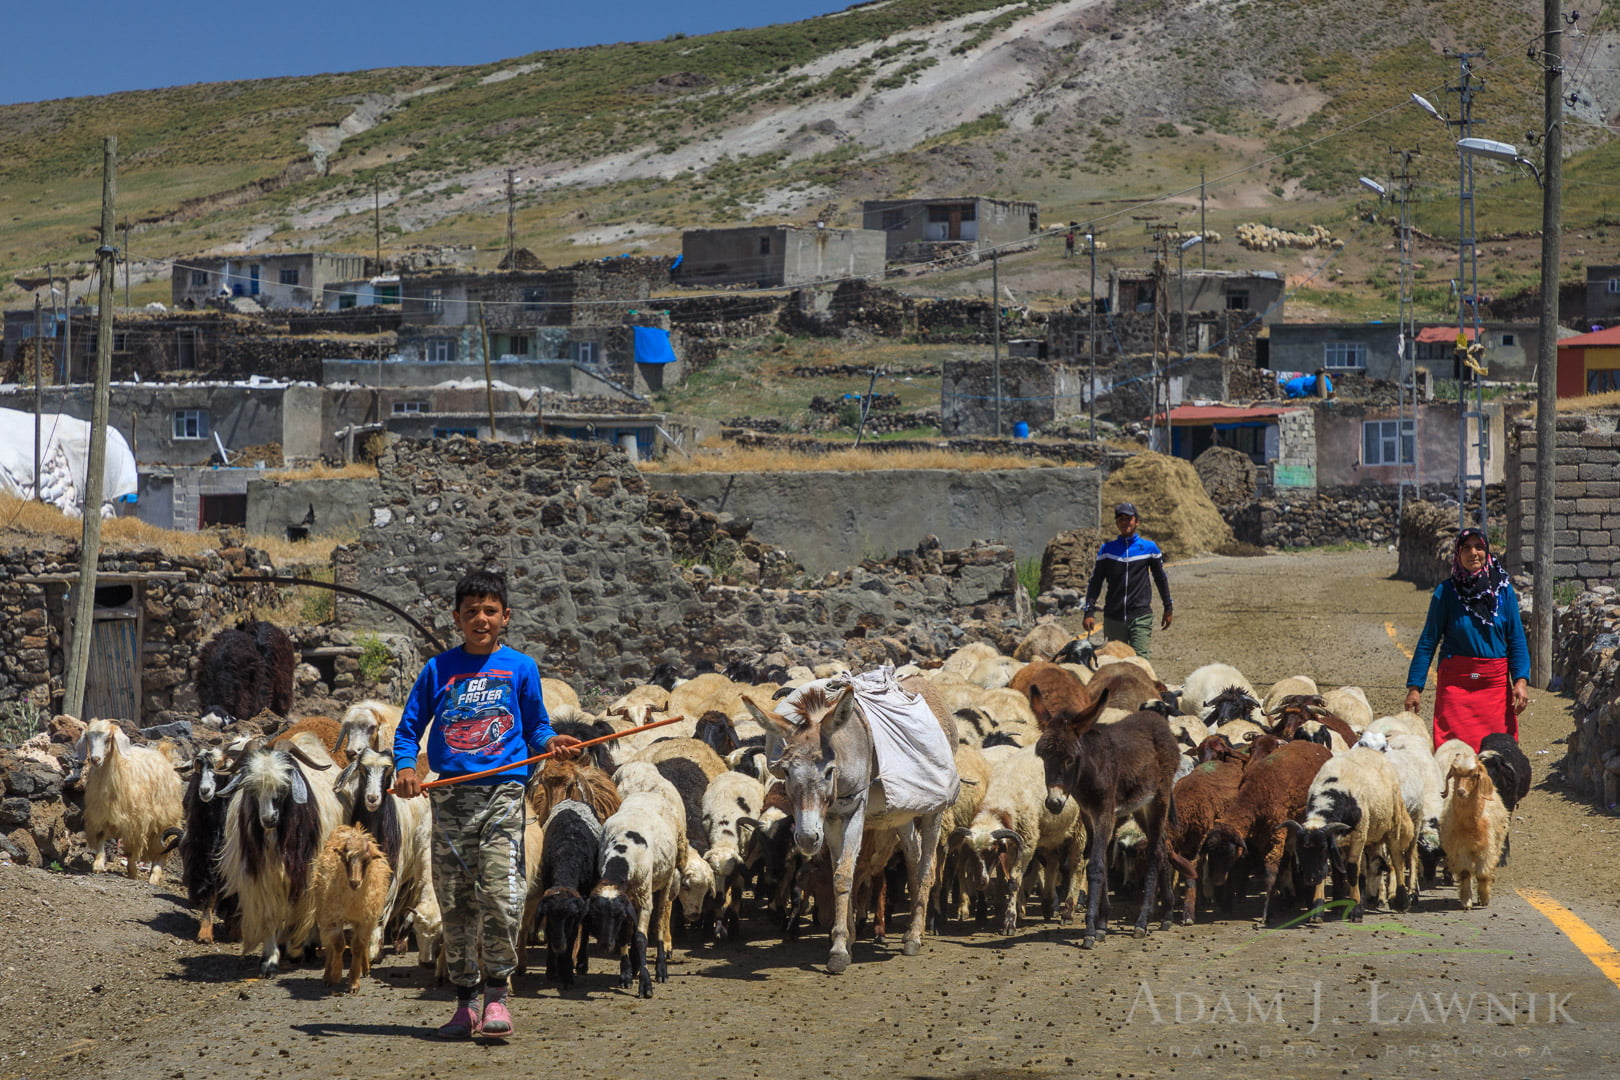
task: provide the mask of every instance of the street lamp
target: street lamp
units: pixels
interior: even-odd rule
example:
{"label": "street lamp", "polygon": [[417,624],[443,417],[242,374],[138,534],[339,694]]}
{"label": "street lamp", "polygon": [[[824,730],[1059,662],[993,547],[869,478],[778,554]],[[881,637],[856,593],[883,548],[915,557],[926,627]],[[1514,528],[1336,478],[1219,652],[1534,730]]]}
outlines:
{"label": "street lamp", "polygon": [[1373,193],[1380,199],[1386,198],[1387,190],[1385,186],[1367,177],[1364,176],[1359,178],[1359,183],[1365,188]]}
{"label": "street lamp", "polygon": [[1458,140],[1456,145],[1461,152],[1510,164],[1514,164],[1529,168],[1540,186],[1542,182],[1540,171],[1533,162],[1518,153],[1517,148],[1511,144],[1489,139],[1471,137]]}
{"label": "street lamp", "polygon": [[1417,105],[1432,117],[1440,122],[1450,124],[1433,104],[1423,97],[1415,93],[1410,93],[1410,100]]}

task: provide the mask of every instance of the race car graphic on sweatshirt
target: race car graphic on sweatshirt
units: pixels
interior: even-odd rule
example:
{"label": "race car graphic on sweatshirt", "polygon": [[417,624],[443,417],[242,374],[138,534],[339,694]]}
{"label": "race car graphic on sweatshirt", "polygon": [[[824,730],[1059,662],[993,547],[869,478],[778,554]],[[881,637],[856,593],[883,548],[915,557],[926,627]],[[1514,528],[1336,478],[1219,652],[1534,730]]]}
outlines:
{"label": "race car graphic on sweatshirt", "polygon": [[512,672],[487,669],[478,673],[454,676],[444,691],[450,702],[439,714],[445,741],[450,748],[461,753],[491,755],[499,753],[503,738],[514,728],[515,698]]}

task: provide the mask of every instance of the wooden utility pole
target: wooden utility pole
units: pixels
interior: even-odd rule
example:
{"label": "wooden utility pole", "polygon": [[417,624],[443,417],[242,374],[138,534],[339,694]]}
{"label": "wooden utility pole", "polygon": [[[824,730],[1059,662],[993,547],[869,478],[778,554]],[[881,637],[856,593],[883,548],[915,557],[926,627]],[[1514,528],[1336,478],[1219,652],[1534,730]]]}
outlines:
{"label": "wooden utility pole", "polygon": [[34,430],[33,486],[35,501],[40,501],[42,448],[42,433],[41,424],[43,400],[42,393],[42,314],[41,299],[35,294],[33,339],[31,343],[34,362]]}
{"label": "wooden utility pole", "polygon": [[1096,364],[1096,324],[1097,302],[1096,294],[1097,242],[1094,222],[1088,222],[1086,235],[1090,262],[1090,278],[1088,330],[1089,384],[1088,394],[1089,422],[1089,439],[1095,443],[1097,437],[1095,400],[1097,389]]}
{"label": "wooden utility pole", "polygon": [[124,299],[126,308],[131,307],[130,292],[130,225],[126,219],[123,229],[124,245],[123,243],[122,259],[124,270]]}
{"label": "wooden utility pole", "polygon": [[107,135],[104,145],[104,171],[100,245],[97,250],[100,294],[99,298],[96,379],[92,407],[90,448],[83,492],[82,530],[79,581],[75,595],[70,654],[67,666],[63,713],[85,719],[82,714],[88,669],[90,663],[101,528],[101,507],[103,502],[111,367],[115,261],[117,255],[114,210],[116,195],[116,137]]}
{"label": "wooden utility pole", "polygon": [[1003,433],[1003,417],[1000,345],[999,262],[999,250],[992,248],[992,270],[993,340],[993,376],[995,400],[995,436],[1000,437]]}
{"label": "wooden utility pole", "polygon": [[507,172],[506,191],[508,208],[507,221],[507,270],[513,270],[517,269],[515,262],[516,234],[515,227],[515,169],[508,168]]}
{"label": "wooden utility pole", "polygon": [[483,364],[486,386],[486,402],[491,442],[496,440],[497,432],[493,394],[491,360],[491,339],[488,331],[485,304],[479,300],[479,318],[482,342]]}
{"label": "wooden utility pole", "polygon": [[384,272],[381,259],[381,241],[382,235],[380,215],[380,181],[374,178],[374,256],[375,274],[380,275]]}
{"label": "wooden utility pole", "polygon": [[1562,17],[1560,0],[1544,0],[1544,136],[1540,335],[1537,371],[1537,403],[1533,557],[1531,660],[1533,684],[1545,688],[1552,676],[1553,654],[1552,642],[1555,565],[1554,529],[1557,377],[1557,341],[1559,302],[1562,167],[1561,163],[1562,71]]}

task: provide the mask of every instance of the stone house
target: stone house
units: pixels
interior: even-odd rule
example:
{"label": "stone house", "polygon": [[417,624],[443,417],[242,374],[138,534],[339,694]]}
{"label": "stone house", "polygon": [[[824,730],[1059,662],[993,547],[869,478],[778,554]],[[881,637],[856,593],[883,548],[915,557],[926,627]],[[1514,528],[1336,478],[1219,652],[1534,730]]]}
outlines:
{"label": "stone house", "polygon": [[364,255],[322,252],[232,255],[228,256],[190,256],[175,262],[171,276],[172,303],[177,307],[195,307],[222,296],[245,297],[255,300],[261,307],[275,309],[315,309],[325,307],[324,297],[329,284],[364,277],[371,261]]}
{"label": "stone house", "polygon": [[[1308,372],[1323,367],[1330,373],[1337,371],[1357,372],[1379,380],[1399,381],[1399,326],[1395,323],[1372,322],[1368,323],[1276,323],[1270,326],[1260,365],[1274,371]],[[1533,371],[1539,347],[1539,325],[1531,322],[1483,322],[1480,331],[1489,380],[1527,380]],[[1454,324],[1419,326],[1414,347],[1414,366],[1442,379],[1456,379],[1455,346],[1458,331]]]}
{"label": "stone house", "polygon": [[[1258,313],[1263,324],[1275,324],[1283,319],[1286,282],[1276,271],[1234,271],[1199,269],[1186,269],[1182,278],[1172,268],[1166,275],[1167,303],[1171,312],[1237,311]],[[1108,280],[1108,308],[1117,313],[1152,313],[1154,304],[1153,270],[1137,268],[1120,268],[1110,272]]]}
{"label": "stone house", "polygon": [[882,279],[886,263],[886,236],[873,229],[809,228],[780,224],[717,229],[686,230],[682,236],[682,258],[674,275],[683,285],[752,284],[761,287],[797,286],[851,279]]}
{"label": "stone house", "polygon": [[1610,323],[1620,318],[1620,265],[1612,264],[1587,265],[1585,291],[1585,320],[1594,323]]}
{"label": "stone house", "polygon": [[941,431],[944,436],[997,434],[997,406],[1000,402],[1000,434],[1011,435],[1017,422],[1027,423],[1032,430],[1060,418],[1086,414],[1085,373],[1050,360],[1029,356],[1004,356],[1000,363],[998,388],[996,367],[991,359],[949,360],[942,365]]}
{"label": "stone house", "polygon": [[403,320],[398,336],[398,355],[409,362],[482,364],[486,338],[491,359],[571,361],[636,393],[656,389],[685,377],[679,358],[680,341],[670,335],[668,318],[650,298],[653,288],[668,284],[668,259],[606,259],[558,269],[481,272],[454,270],[405,271],[401,276]]}
{"label": "stone house", "polygon": [[868,200],[862,202],[862,228],[882,231],[886,238],[886,257],[889,262],[926,261],[960,249],[982,252],[995,248],[1004,252],[1035,246],[1040,228],[1039,205],[1031,202],[1019,202],[970,195],[924,199]]}

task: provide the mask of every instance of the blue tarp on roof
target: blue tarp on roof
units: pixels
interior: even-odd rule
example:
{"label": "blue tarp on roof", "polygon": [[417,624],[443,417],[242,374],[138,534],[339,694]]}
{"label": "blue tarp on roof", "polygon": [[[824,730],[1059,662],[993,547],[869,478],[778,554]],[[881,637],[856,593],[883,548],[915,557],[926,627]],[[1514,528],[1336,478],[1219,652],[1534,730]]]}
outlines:
{"label": "blue tarp on roof", "polygon": [[661,364],[674,363],[677,359],[671,344],[668,331],[661,328],[636,326],[634,330],[634,353],[636,363]]}

